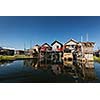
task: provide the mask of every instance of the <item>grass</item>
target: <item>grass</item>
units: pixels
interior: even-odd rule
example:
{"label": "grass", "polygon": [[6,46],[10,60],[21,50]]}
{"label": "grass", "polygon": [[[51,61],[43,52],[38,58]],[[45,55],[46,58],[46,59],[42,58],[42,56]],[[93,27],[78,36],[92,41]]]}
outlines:
{"label": "grass", "polygon": [[[3,56],[1,54],[0,59],[0,61],[5,60],[12,60],[23,59],[34,58],[32,56],[20,55],[8,56],[7,55]],[[93,59],[94,57],[94,61],[100,62],[100,57],[98,57],[94,56]]]}
{"label": "grass", "polygon": [[15,56],[0,56],[0,60],[15,60]]}
{"label": "grass", "polygon": [[21,59],[32,58],[32,56],[20,55],[15,55],[16,60],[17,59]]}
{"label": "grass", "polygon": [[98,57],[94,56],[94,61],[100,62],[100,57]]}
{"label": "grass", "polygon": [[10,56],[4,55],[6,56],[0,56],[0,61],[5,60],[13,60],[22,59],[33,58],[30,56],[22,55],[18,55]]}

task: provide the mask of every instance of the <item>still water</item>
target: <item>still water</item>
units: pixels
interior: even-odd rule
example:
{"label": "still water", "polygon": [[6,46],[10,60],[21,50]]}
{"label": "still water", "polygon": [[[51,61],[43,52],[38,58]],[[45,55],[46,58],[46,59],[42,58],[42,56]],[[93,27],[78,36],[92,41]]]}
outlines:
{"label": "still water", "polygon": [[[12,61],[0,62],[0,83],[99,83],[100,81],[100,64],[96,62],[89,62],[84,64],[80,63],[76,64],[78,65],[73,65],[73,63],[72,62],[68,62],[65,64],[59,64],[47,62],[41,62],[35,59],[31,59],[29,60],[20,60]],[[88,66],[93,67],[95,67],[91,69],[92,68],[87,68]]]}

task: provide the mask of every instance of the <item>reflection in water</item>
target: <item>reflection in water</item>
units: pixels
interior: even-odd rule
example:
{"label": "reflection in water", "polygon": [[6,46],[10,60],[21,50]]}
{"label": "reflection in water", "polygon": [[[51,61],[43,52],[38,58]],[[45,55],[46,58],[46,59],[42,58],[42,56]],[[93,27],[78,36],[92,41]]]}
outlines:
{"label": "reflection in water", "polygon": [[24,63],[25,66],[29,66],[33,68],[33,69],[37,69],[38,71],[38,69],[45,70],[43,69],[50,70],[51,72],[50,74],[56,75],[56,76],[60,75],[62,76],[66,76],[65,80],[67,80],[68,77],[72,78],[74,81],[75,82],[94,82],[92,81],[96,80],[96,76],[94,67],[94,63],[93,62],[81,63],[77,63],[77,65],[70,61],[71,62],[65,62],[62,64],[52,64],[48,62],[41,62],[40,60],[34,59],[35,60],[30,59],[32,60],[25,60]]}
{"label": "reflection in water", "polygon": [[[22,60],[12,61],[0,62],[0,82],[41,82],[58,82],[73,83],[78,82],[82,83],[82,82],[100,82],[100,80],[99,78],[98,81],[97,80],[98,76],[100,78],[100,65],[99,63],[97,66],[95,62],[95,68],[94,66],[94,62],[80,63],[82,62],[75,63],[74,61],[74,63],[70,61],[70,62],[67,61],[62,63],[55,62],[57,63],[53,63],[50,61],[45,61],[37,59],[30,59],[26,60]],[[96,74],[95,72],[96,70]]]}
{"label": "reflection in water", "polygon": [[53,64],[52,66],[51,64],[51,68],[52,72],[56,75],[60,75],[59,74],[63,73],[63,68],[62,64]]}
{"label": "reflection in water", "polygon": [[4,61],[0,62],[0,67],[4,67],[8,66],[12,63],[14,62],[12,61]]}
{"label": "reflection in water", "polygon": [[84,80],[96,80],[96,75],[94,67],[94,62],[88,62],[86,63],[79,63],[79,68],[80,66],[83,77]]}
{"label": "reflection in water", "polygon": [[41,62],[37,59],[33,59],[35,60],[32,59],[30,60],[25,60],[24,63],[25,66],[29,66],[33,68],[34,69],[38,69],[42,68],[43,69],[48,69],[46,68],[50,65],[49,64],[42,62]]}

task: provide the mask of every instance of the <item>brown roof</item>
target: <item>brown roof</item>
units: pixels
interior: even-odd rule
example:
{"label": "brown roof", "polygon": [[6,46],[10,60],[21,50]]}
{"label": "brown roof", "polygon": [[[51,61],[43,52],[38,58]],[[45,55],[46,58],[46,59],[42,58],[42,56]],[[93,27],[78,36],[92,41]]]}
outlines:
{"label": "brown roof", "polygon": [[85,46],[92,46],[96,43],[94,42],[81,42],[81,44],[83,44]]}

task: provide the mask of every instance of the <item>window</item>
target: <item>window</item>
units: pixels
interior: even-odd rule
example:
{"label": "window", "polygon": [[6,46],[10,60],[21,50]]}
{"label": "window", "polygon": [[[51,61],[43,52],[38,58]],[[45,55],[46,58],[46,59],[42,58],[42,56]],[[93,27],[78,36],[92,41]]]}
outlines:
{"label": "window", "polygon": [[60,46],[57,46],[57,50],[59,47]]}
{"label": "window", "polygon": [[74,45],[72,45],[72,48],[74,48]]}

